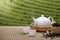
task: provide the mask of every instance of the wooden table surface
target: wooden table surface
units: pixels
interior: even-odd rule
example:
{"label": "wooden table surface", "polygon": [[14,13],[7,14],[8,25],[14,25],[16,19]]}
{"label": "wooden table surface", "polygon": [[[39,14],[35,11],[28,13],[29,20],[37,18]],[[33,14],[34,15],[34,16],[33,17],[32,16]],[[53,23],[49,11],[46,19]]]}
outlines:
{"label": "wooden table surface", "polygon": [[[49,38],[45,39],[47,38],[43,37],[43,33],[38,33],[38,31],[35,37],[31,37],[27,34],[23,35],[22,33],[21,35],[22,29],[24,27],[21,26],[17,27],[19,26],[14,27],[16,26],[8,26],[10,27],[6,26],[2,27],[1,25],[0,30],[0,40],[53,40]],[[60,37],[56,38],[52,39],[54,40],[60,40]]]}

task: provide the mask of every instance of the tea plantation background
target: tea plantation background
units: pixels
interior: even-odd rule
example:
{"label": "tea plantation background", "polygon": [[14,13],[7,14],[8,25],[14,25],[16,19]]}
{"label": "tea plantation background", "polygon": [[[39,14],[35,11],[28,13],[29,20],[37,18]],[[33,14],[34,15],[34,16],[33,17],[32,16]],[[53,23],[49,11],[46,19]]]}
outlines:
{"label": "tea plantation background", "polygon": [[46,17],[51,16],[53,17],[56,22],[60,24],[60,0],[0,0],[0,25],[2,25],[6,26],[4,25],[9,26],[7,25],[11,26],[9,25],[14,26],[12,25],[19,26],[25,26],[30,25],[30,23],[34,22],[33,21],[32,18],[35,17],[33,18],[37,18],[41,16],[41,14],[44,14]]}

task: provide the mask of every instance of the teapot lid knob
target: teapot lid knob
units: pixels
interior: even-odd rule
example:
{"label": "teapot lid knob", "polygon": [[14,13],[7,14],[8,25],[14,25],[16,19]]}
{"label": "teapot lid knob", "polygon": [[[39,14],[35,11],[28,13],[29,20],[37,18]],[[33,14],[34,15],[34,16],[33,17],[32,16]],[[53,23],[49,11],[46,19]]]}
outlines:
{"label": "teapot lid knob", "polygon": [[43,13],[41,16],[42,17],[44,17]]}

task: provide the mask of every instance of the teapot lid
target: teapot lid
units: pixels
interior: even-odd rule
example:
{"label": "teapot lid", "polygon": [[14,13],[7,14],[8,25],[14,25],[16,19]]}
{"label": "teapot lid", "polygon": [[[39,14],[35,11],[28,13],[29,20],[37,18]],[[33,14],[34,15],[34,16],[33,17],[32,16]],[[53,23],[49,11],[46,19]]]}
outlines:
{"label": "teapot lid", "polygon": [[42,13],[41,17],[37,18],[40,19],[47,19],[47,17],[45,17]]}

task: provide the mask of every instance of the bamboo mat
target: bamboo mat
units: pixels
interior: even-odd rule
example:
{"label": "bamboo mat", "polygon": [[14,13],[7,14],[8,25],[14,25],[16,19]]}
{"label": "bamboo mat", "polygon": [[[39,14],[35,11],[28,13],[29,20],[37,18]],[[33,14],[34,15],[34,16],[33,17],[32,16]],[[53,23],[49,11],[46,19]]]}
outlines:
{"label": "bamboo mat", "polygon": [[[47,38],[47,39],[42,36],[44,34],[42,33],[37,33],[35,37],[29,37],[29,35],[28,34],[24,35],[21,34],[22,30],[23,27],[0,27],[0,40],[53,40],[49,38]],[[54,40],[60,40],[60,37],[56,38],[52,39]]]}

